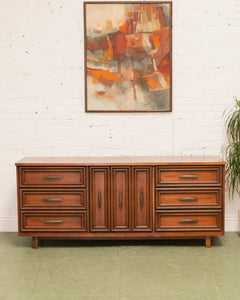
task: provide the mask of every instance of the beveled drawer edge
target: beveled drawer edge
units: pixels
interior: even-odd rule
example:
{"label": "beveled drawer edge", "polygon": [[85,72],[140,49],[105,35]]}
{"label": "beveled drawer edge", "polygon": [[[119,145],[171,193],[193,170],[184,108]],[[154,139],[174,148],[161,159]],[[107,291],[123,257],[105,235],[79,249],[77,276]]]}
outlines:
{"label": "beveled drawer edge", "polygon": [[[161,188],[157,187],[156,189],[155,187],[155,208],[156,210],[167,209],[180,209],[184,209],[188,207],[190,208],[197,209],[205,209],[203,208],[212,209],[222,209],[222,199],[222,187],[214,187],[210,188],[200,187],[193,187],[171,188]],[[175,193],[173,194],[189,193],[194,192],[195,194],[199,193],[203,194],[204,193],[217,193],[217,200],[216,204],[212,203],[208,204],[188,203],[187,202],[182,204],[166,204],[158,205],[158,198],[159,192],[164,194],[168,194]]]}
{"label": "beveled drawer edge", "polygon": [[[186,210],[182,211],[176,210],[163,211],[159,212],[155,211],[155,228],[156,232],[165,231],[179,231],[183,232],[196,231],[222,231],[223,229],[223,225],[222,212],[224,212],[220,209],[212,210],[201,210],[197,209],[195,210]],[[182,226],[162,227],[158,227],[159,223],[158,222],[158,216],[161,216],[160,215],[169,217],[173,216],[180,217],[193,217],[193,218],[198,216],[208,216],[215,215],[217,221],[216,225],[212,226],[205,226],[193,227],[189,226],[189,227],[185,226],[181,227]]]}
{"label": "beveled drawer edge", "polygon": [[[62,187],[76,187],[83,188],[87,186],[87,168],[86,166],[72,167],[44,167],[36,167],[33,166],[29,167],[18,167],[19,185],[20,188],[27,187]],[[28,172],[26,171],[33,172],[78,172],[82,173],[82,177],[83,181],[82,183],[66,184],[59,183],[55,184],[49,181],[49,183],[43,184],[26,184],[23,182],[24,178],[24,172]]]}
{"label": "beveled drawer edge", "polygon": [[[65,189],[60,187],[58,188],[35,188],[33,187],[29,188],[23,187],[25,188],[20,188],[19,193],[19,199],[20,203],[19,203],[21,211],[22,210],[42,210],[40,209],[47,210],[64,210],[66,209],[71,210],[69,209],[87,210],[88,208],[88,196],[87,189],[83,188],[75,188],[70,190],[66,188]],[[81,206],[73,206],[67,205],[63,206],[63,205],[58,207],[56,206],[45,206],[47,207],[42,206],[24,205],[23,203],[24,193],[35,194],[59,194],[59,198],[61,194],[76,194],[83,193],[83,205]]]}
{"label": "beveled drawer edge", "polygon": [[[167,166],[163,166],[159,165],[154,167],[155,184],[155,188],[165,186],[217,186],[222,186],[223,183],[222,178],[223,166],[219,165],[195,166],[191,165],[185,166],[171,166],[173,165]],[[159,174],[159,170],[174,171],[179,171],[183,172],[188,171],[194,172],[203,171],[217,171],[217,181],[186,181],[182,181],[162,182],[158,180]]]}
{"label": "beveled drawer edge", "polygon": [[[89,228],[88,229],[87,216],[87,212],[85,211],[78,212],[74,211],[64,211],[66,210],[60,211],[51,212],[41,211],[23,211],[22,209],[21,214],[21,232],[27,232],[31,231],[38,232],[36,231],[43,232],[48,231],[55,232],[53,231],[60,232],[88,232]],[[77,228],[65,229],[59,230],[55,228],[29,228],[25,228],[25,216],[35,216],[35,217],[39,216],[54,217],[58,218],[65,217],[77,216],[81,216],[82,224],[82,228],[78,229]]]}

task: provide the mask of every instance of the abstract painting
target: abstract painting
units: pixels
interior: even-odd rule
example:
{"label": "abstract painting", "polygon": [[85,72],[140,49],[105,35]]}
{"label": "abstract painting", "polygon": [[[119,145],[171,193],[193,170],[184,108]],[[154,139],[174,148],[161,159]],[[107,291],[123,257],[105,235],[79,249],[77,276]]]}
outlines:
{"label": "abstract painting", "polygon": [[86,112],[156,112],[171,111],[172,107],[172,65],[171,56],[172,42],[172,7],[171,2],[147,2],[85,2],[84,7],[85,53],[85,99],[86,103],[85,108]]}

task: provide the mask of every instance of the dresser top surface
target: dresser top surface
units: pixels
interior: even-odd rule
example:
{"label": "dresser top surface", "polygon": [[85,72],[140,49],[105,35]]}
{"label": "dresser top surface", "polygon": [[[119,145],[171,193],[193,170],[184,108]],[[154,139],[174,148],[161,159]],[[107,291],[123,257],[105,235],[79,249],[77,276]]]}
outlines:
{"label": "dresser top surface", "polygon": [[16,166],[67,166],[90,165],[133,165],[137,164],[146,165],[195,165],[224,165],[225,163],[220,157],[216,156],[129,156],[103,157],[105,156],[94,157],[88,156],[90,157],[26,157],[16,163]]}

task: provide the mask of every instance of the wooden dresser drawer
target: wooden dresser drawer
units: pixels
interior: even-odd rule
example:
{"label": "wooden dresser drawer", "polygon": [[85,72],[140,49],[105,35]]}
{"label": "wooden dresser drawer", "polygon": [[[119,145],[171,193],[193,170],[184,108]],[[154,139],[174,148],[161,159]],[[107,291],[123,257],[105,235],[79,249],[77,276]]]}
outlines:
{"label": "wooden dresser drawer", "polygon": [[172,211],[166,211],[164,212],[156,213],[156,231],[216,231],[221,229],[221,211],[205,211],[207,212],[197,211],[191,212],[183,211],[179,212],[179,211],[174,212]]}
{"label": "wooden dresser drawer", "polygon": [[56,189],[49,190],[43,189],[45,190],[37,189],[22,189],[20,197],[21,208],[24,209],[73,209],[71,208],[78,209],[86,209],[86,189],[75,189],[70,191],[65,189],[66,190]]}
{"label": "wooden dresser drawer", "polygon": [[186,166],[184,167],[156,167],[156,186],[161,186],[165,184],[170,185],[221,185],[220,167],[192,167]]}
{"label": "wooden dresser drawer", "polygon": [[21,230],[24,231],[87,231],[86,220],[86,212],[80,213],[64,213],[66,212],[60,213],[28,213],[22,212],[21,218],[22,218],[21,226],[22,226]]}
{"label": "wooden dresser drawer", "polygon": [[186,189],[188,188],[181,189],[156,189],[156,209],[183,208],[221,208],[222,202],[222,188],[200,189]]}
{"label": "wooden dresser drawer", "polygon": [[21,168],[20,178],[20,182],[21,186],[36,186],[40,187],[55,186],[74,186],[85,187],[86,183],[85,168],[81,167],[82,168]]}

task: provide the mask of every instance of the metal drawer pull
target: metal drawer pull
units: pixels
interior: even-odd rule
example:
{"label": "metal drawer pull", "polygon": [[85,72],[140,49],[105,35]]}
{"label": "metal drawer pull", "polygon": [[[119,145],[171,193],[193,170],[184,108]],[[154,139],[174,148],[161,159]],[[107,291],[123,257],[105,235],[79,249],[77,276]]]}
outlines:
{"label": "metal drawer pull", "polygon": [[183,220],[179,220],[179,223],[197,223],[198,221],[198,219],[187,219]]}
{"label": "metal drawer pull", "polygon": [[101,191],[98,191],[98,208],[101,209]]}
{"label": "metal drawer pull", "polygon": [[45,220],[44,223],[47,224],[62,224],[63,222],[63,220]]}
{"label": "metal drawer pull", "polygon": [[123,203],[122,194],[122,190],[120,190],[119,193],[119,205],[120,211],[122,208]]}
{"label": "metal drawer pull", "polygon": [[179,201],[198,201],[199,198],[197,197],[183,197],[179,198]]}
{"label": "metal drawer pull", "polygon": [[143,209],[144,201],[144,197],[143,190],[141,190],[140,195],[140,209],[142,210]]}
{"label": "metal drawer pull", "polygon": [[198,179],[198,175],[180,175],[179,178],[182,179]]}
{"label": "metal drawer pull", "polygon": [[62,179],[62,176],[54,175],[50,175],[48,176],[44,176],[43,179],[50,180],[58,180]]}
{"label": "metal drawer pull", "polygon": [[44,201],[47,202],[61,202],[64,200],[61,198],[44,198]]}

